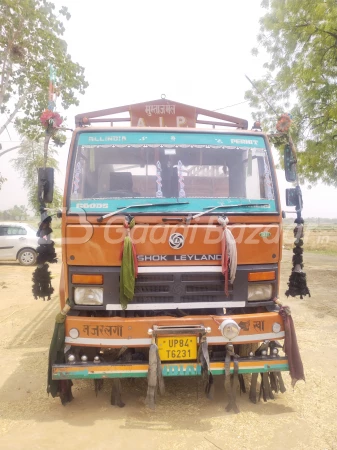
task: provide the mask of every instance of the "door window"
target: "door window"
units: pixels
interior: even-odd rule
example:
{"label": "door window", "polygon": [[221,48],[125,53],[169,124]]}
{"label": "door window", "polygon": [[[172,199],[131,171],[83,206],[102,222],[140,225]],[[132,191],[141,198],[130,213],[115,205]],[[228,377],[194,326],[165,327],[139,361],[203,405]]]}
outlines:
{"label": "door window", "polygon": [[7,231],[7,235],[12,235],[10,236],[17,235],[26,235],[27,233],[27,232],[24,228],[20,227],[8,227]]}
{"label": "door window", "polygon": [[7,234],[7,227],[0,227],[0,236],[6,236]]}

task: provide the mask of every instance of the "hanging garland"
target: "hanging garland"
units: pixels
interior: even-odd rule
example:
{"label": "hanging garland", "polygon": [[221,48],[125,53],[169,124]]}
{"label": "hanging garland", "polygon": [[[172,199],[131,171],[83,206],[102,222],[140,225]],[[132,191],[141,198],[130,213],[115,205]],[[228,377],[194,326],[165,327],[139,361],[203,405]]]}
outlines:
{"label": "hanging garland", "polygon": [[280,116],[277,122],[276,127],[277,131],[281,133],[288,133],[291,126],[292,120],[291,115],[287,113],[285,113]]}
{"label": "hanging garland", "polygon": [[[54,243],[51,239],[52,230],[51,226],[52,216],[47,214],[47,210],[44,200],[44,192],[39,192],[41,219],[37,233],[38,240],[37,257],[37,266],[33,274],[32,280],[33,282],[32,291],[35,299],[41,298],[50,300],[54,289],[51,284],[51,274],[48,263],[57,263],[57,256],[55,250]],[[41,114],[40,120],[41,124],[45,130],[44,153],[44,169],[46,170],[48,155],[48,147],[51,138],[56,145],[63,145],[67,138],[58,130],[64,119],[60,115],[60,114],[54,111],[55,103],[54,99],[55,95],[55,87],[56,75],[53,66],[50,66],[50,73],[49,96],[48,108]]]}
{"label": "hanging garland", "polygon": [[52,135],[52,140],[55,146],[56,145],[58,147],[62,147],[66,142],[66,138],[65,134],[58,132]]}
{"label": "hanging garland", "polygon": [[63,120],[59,113],[51,111],[47,109],[42,114],[40,118],[41,123],[44,128],[48,131],[51,132],[62,124]]}
{"label": "hanging garland", "polygon": [[[297,184],[296,188],[298,197],[298,204],[296,208],[296,212],[297,216],[295,220],[294,237],[295,237],[292,261],[293,265],[291,274],[289,278],[288,287],[287,291],[285,293],[286,296],[300,296],[301,300],[306,295],[310,296],[310,292],[307,286],[306,275],[303,271],[303,250],[304,224],[304,220],[301,215],[303,204],[300,186],[297,179]],[[292,124],[292,119],[290,114],[282,114],[277,121],[276,128],[279,133],[278,138],[278,143],[284,143],[286,138],[292,152],[295,163],[297,162],[295,147],[289,132]]]}
{"label": "hanging garland", "polygon": [[290,296],[294,297],[299,295],[302,300],[304,295],[309,295],[311,298],[310,292],[307,286],[306,278],[306,274],[303,270],[303,251],[304,225],[304,221],[302,217],[299,217],[294,220],[296,225],[293,231],[295,239],[294,243],[292,263],[293,263],[292,272],[289,278],[288,287],[289,287],[285,294],[287,297]]}
{"label": "hanging garland", "polygon": [[40,122],[45,129],[46,133],[56,146],[61,147],[66,143],[66,135],[59,130],[60,125],[63,123],[63,119],[59,113],[51,111],[47,109],[42,114],[40,118]]}
{"label": "hanging garland", "polygon": [[46,263],[57,263],[57,257],[54,246],[54,241],[50,240],[50,236],[53,231],[50,226],[52,220],[51,216],[47,216],[40,224],[37,235],[39,237],[38,242],[39,245],[37,249],[38,256],[37,257],[37,267],[34,272],[32,280],[33,284],[32,291],[35,299],[40,298],[50,300],[54,289],[51,284],[51,272],[48,270],[50,266]]}

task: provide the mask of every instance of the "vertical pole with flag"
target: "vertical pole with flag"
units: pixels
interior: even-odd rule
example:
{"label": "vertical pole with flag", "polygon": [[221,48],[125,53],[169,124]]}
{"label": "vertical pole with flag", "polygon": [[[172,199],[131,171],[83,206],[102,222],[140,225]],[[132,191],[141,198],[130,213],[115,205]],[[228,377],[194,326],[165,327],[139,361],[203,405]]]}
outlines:
{"label": "vertical pole with flag", "polygon": [[[51,239],[52,230],[51,225],[52,217],[48,213],[46,206],[44,194],[44,189],[50,181],[47,175],[49,169],[47,168],[48,152],[48,148],[50,140],[54,132],[54,118],[47,114],[45,130],[44,149],[44,159],[43,168],[39,170],[39,185],[38,192],[40,216],[40,222],[37,234],[38,239],[37,258],[37,266],[33,274],[32,280],[33,282],[32,291],[35,299],[40,298],[50,300],[54,290],[51,284],[51,275],[48,263],[53,263],[57,262],[57,257],[54,246],[54,243]],[[42,114],[48,113],[52,113],[55,107],[54,94],[56,75],[54,67],[50,64],[49,75],[49,81],[48,104],[47,110]]]}
{"label": "vertical pole with flag", "polygon": [[55,99],[54,101],[55,95],[55,89],[56,77],[56,73],[55,69],[53,65],[50,65],[49,80],[49,91],[48,106],[48,110],[53,111],[55,107]]}
{"label": "vertical pole with flag", "polygon": [[[54,111],[55,105],[55,92],[56,72],[54,67],[51,63],[49,70],[49,86],[48,101],[48,105],[47,110],[52,111]],[[51,136],[51,128],[53,127],[46,127],[46,132],[44,146],[44,168],[46,168],[48,155],[48,147]]]}

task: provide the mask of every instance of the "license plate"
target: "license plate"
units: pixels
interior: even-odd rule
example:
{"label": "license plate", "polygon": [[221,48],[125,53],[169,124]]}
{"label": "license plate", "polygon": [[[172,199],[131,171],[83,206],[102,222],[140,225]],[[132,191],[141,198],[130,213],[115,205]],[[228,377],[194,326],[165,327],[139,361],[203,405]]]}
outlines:
{"label": "license plate", "polygon": [[157,342],[159,353],[160,358],[162,361],[179,360],[193,360],[197,359],[197,336],[174,336],[172,337],[158,337]]}

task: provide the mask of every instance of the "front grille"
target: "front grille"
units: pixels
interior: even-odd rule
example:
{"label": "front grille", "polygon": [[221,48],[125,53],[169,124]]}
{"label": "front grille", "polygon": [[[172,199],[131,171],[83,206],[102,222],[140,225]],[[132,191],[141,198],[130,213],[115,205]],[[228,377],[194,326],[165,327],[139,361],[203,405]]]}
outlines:
{"label": "front grille", "polygon": [[132,304],[140,304],[159,303],[164,303],[162,304],[169,303],[173,303],[174,301],[174,297],[170,296],[163,297],[159,296],[146,296],[140,297],[135,295],[132,301]]}
{"label": "front grille", "polygon": [[139,283],[144,282],[151,283],[151,282],[155,283],[166,282],[172,282],[173,280],[173,274],[170,274],[161,273],[157,274],[138,274],[137,278],[137,282]]}
{"label": "front grille", "polygon": [[162,286],[155,285],[149,286],[145,286],[137,284],[136,283],[135,290],[135,294],[144,293],[152,293],[159,292],[163,293],[165,292],[169,292],[169,286],[162,285]]}
{"label": "front grille", "polygon": [[[224,278],[222,273],[203,273],[197,272],[195,273],[150,274],[140,274],[137,278],[135,284],[135,296],[132,302],[133,304],[142,303],[140,304],[151,303],[162,303],[201,302],[205,303],[210,302],[218,302],[230,300],[230,296],[226,297],[224,293]],[[233,287],[229,285],[230,295]]]}
{"label": "front grille", "polygon": [[223,282],[224,276],[220,273],[204,273],[206,274],[198,273],[182,273],[181,276],[181,281],[184,282]]}
{"label": "front grille", "polygon": [[186,292],[191,293],[211,292],[220,292],[224,290],[224,286],[222,285],[201,285],[203,286],[197,285],[187,285],[186,288]]}
{"label": "front grille", "polygon": [[[142,305],[150,304],[150,307],[140,306],[133,309],[146,310],[164,310],[175,309],[175,304],[181,304],[180,308],[184,309],[184,303],[193,304],[185,309],[191,309],[216,308],[224,303],[233,302],[233,307],[236,302],[242,303],[247,300],[248,290],[248,272],[255,271],[274,270],[277,278],[278,268],[277,263],[254,266],[250,265],[238,265],[234,283],[228,285],[229,295],[225,296],[224,287],[224,277],[218,267],[209,266],[206,268],[212,272],[196,272],[203,269],[199,266],[187,266],[183,267],[189,272],[175,272],[179,266],[170,267],[165,267],[166,272],[157,272],[155,267],[142,268],[135,282],[135,294],[131,304]],[[103,306],[95,306],[76,305],[72,309],[83,310],[102,310],[106,309],[114,310],[113,305],[120,307],[120,267],[69,266],[69,297],[73,299],[74,291],[77,286],[71,283],[72,274],[90,274],[95,273],[102,274],[104,278],[103,295]],[[278,290],[275,282],[274,293]],[[158,304],[158,306],[152,308],[152,304]],[[169,306],[165,307],[165,304],[172,304]],[[206,303],[212,303],[208,307]]]}
{"label": "front grille", "polygon": [[197,302],[195,301],[202,302],[211,302],[225,300],[225,297],[219,298],[219,296],[213,295],[200,295],[196,297],[197,296],[190,296],[186,295],[188,296],[182,296],[181,298],[181,302]]}

